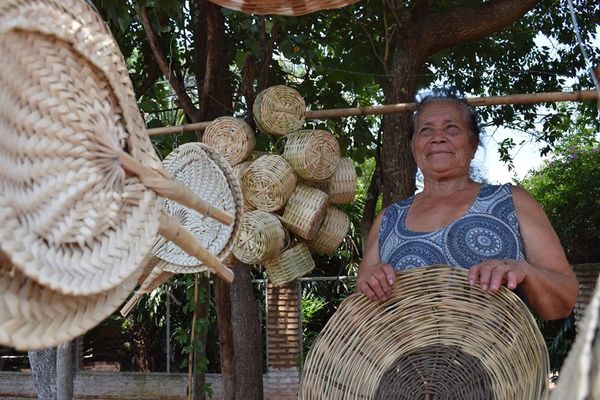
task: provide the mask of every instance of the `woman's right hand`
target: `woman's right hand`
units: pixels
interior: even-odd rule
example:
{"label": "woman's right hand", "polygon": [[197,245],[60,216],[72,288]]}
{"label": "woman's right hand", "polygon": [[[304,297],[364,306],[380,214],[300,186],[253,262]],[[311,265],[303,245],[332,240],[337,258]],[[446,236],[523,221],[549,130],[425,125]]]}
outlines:
{"label": "woman's right hand", "polygon": [[389,264],[380,261],[374,264],[368,265],[363,264],[359,269],[356,282],[357,291],[362,293],[367,296],[370,300],[377,301],[382,301],[388,298],[396,278],[396,274],[394,268]]}

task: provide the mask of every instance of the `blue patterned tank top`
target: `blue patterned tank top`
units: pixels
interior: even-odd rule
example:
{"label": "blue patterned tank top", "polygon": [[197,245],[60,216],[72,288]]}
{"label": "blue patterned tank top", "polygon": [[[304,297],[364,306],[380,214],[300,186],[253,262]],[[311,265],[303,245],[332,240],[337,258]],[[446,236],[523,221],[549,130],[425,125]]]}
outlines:
{"label": "blue patterned tank top", "polygon": [[488,259],[511,259],[524,260],[523,245],[518,221],[513,202],[510,184],[500,185],[481,184],[479,195],[468,211],[462,216],[447,226],[432,232],[418,232],[407,230],[405,223],[407,213],[414,199],[414,196],[393,204],[387,208],[383,216],[379,233],[380,256],[382,261],[391,265],[398,271],[435,264],[444,264],[467,268]]}

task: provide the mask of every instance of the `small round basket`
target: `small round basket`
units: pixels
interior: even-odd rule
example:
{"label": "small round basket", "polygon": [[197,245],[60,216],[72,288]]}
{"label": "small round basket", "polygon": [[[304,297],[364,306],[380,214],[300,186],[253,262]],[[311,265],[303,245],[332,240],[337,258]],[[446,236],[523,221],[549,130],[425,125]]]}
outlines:
{"label": "small round basket", "polygon": [[309,240],[314,238],[325,217],[327,210],[327,195],[323,192],[317,189],[305,185],[299,184],[290,197],[285,207],[282,218],[282,222],[287,229],[294,234],[304,239]]}
{"label": "small round basket", "polygon": [[204,133],[202,139],[203,142],[217,150],[229,163],[232,166],[236,165],[243,161],[249,156],[255,145],[255,139],[253,131],[250,127],[244,120],[232,117],[225,116],[217,118],[209,124]]}
{"label": "small round basket", "polygon": [[535,320],[525,304],[513,293],[504,287],[492,294],[470,286],[467,280],[468,270],[439,265],[411,270],[399,275],[388,299],[382,302],[374,302],[358,292],[345,299],[314,342],[302,371],[299,399],[440,399],[481,400],[546,399],[548,392],[549,359],[546,345]]}
{"label": "small round basket", "polygon": [[276,155],[266,155],[259,158],[248,167],[243,174],[242,181],[242,190],[248,202],[258,209],[269,212],[277,211],[283,207],[294,190],[297,182],[297,178],[292,168],[283,157]]}
{"label": "small round basket", "polygon": [[350,218],[343,212],[335,207],[329,206],[327,210],[325,218],[314,238],[308,242],[308,245],[311,249],[320,254],[329,254],[335,251],[340,245],[347,233],[350,227]]}
{"label": "small round basket", "polygon": [[253,115],[258,128],[263,132],[277,136],[282,136],[300,129],[304,123],[306,108],[305,102],[297,91],[289,87],[282,85],[276,85],[261,91],[257,96],[253,108]]}
{"label": "small round basket", "polygon": [[275,215],[259,210],[255,210],[242,215],[240,234],[234,246],[233,251],[234,256],[239,260],[247,264],[255,264],[278,256],[285,245],[286,233],[280,221]]}
{"label": "small round basket", "polygon": [[[240,222],[243,211],[243,198],[238,179],[224,157],[208,145],[196,142],[190,142],[180,146],[170,153],[163,162],[165,169],[176,181],[180,182],[205,202],[234,216],[234,222],[231,226],[223,224],[169,199],[164,199],[164,209],[173,216],[197,238],[200,244],[222,261],[230,255],[240,228]],[[194,273],[208,270],[197,258],[189,255],[173,242],[166,240],[155,255],[168,262],[165,271],[180,273]]]}
{"label": "small round basket", "polygon": [[[241,185],[243,174],[252,163],[251,161],[245,161],[236,165],[232,168],[234,173],[237,177]],[[247,199],[244,195],[243,198],[243,213],[247,212],[252,211],[256,209]]]}
{"label": "small round basket", "polygon": [[315,263],[306,244],[302,243],[297,244],[285,250],[277,257],[264,262],[263,265],[270,283],[277,287],[292,281],[297,278],[308,274],[314,269]]}
{"label": "small round basket", "polygon": [[251,14],[270,14],[290,16],[300,16],[319,11],[340,8],[357,2],[359,0],[327,0],[323,1],[311,0],[294,0],[288,1],[260,0],[210,0],[214,3],[226,8]]}
{"label": "small round basket", "polygon": [[320,130],[302,130],[297,132],[291,133],[285,136],[285,147],[282,155],[290,164],[299,177],[309,180],[318,181],[322,181],[331,177],[337,167],[340,157],[340,152],[338,142],[332,134],[326,131]]}
{"label": "small round basket", "polygon": [[354,166],[349,158],[341,158],[338,163],[334,172],[328,182],[328,187],[326,192],[329,196],[329,200],[331,204],[350,204],[354,200],[356,193],[356,189],[357,175]]}

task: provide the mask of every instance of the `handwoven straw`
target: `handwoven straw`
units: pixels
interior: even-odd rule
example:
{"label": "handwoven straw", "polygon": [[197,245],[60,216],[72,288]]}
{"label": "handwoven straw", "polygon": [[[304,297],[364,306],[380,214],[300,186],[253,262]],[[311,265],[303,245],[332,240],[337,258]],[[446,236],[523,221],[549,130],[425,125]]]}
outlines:
{"label": "handwoven straw", "polygon": [[600,276],[596,282],[594,291],[591,300],[585,310],[583,317],[577,326],[577,335],[568,355],[561,368],[558,381],[550,396],[550,400],[588,400],[600,398],[600,342],[599,338],[600,326]]}
{"label": "handwoven straw", "polygon": [[356,293],[344,300],[313,344],[302,371],[300,399],[439,399],[468,399],[523,400],[547,398],[549,363],[546,345],[533,317],[525,304],[513,293],[504,287],[495,293],[484,292],[477,286],[470,286],[467,281],[468,270],[440,265],[410,270],[399,275],[388,299],[382,302],[372,301],[362,294]]}
{"label": "handwoven straw", "polygon": [[309,180],[322,181],[328,179],[334,172],[337,167],[340,156],[340,152],[338,143],[336,139],[331,133],[321,130],[302,130],[297,132],[291,133],[285,136],[285,147],[282,155],[290,164],[299,177]]}
{"label": "handwoven straw", "polygon": [[294,190],[297,180],[297,178],[292,168],[283,157],[276,155],[266,155],[259,158],[250,165],[245,171],[242,178],[242,188],[244,195],[248,202],[258,209],[270,212],[279,210],[284,206]]}
{"label": "handwoven straw", "polygon": [[114,151],[125,149],[141,164],[160,171],[162,167],[146,134],[122,55],[104,22],[84,1],[68,0],[8,0],[0,3],[0,129],[0,245],[15,267],[28,277],[53,290],[72,295],[87,295],[104,292],[123,283],[137,270],[156,239],[161,205],[158,196],[143,185],[138,177],[126,175]]}
{"label": "handwoven straw", "polygon": [[306,108],[305,102],[296,90],[283,85],[276,85],[268,88],[260,92],[256,98],[253,107],[253,115],[258,128],[263,132],[278,136],[282,136],[298,130],[304,124]]}
{"label": "handwoven straw", "polygon": [[202,141],[208,145],[214,148],[233,166],[243,161],[249,156],[255,145],[255,138],[254,133],[248,124],[242,119],[226,116],[217,118],[210,123],[203,134]]}
{"label": "handwoven straw", "polygon": [[[230,254],[238,234],[243,210],[243,198],[237,177],[223,156],[206,144],[195,142],[190,142],[180,146],[173,151],[164,159],[163,164],[167,172],[177,181],[182,183],[195,194],[209,204],[218,207],[235,216],[234,224],[230,225],[225,225],[169,199],[164,199],[164,208],[170,215],[174,216],[196,237],[200,244],[222,261]],[[198,260],[189,255],[174,243],[168,241],[156,252],[156,256],[170,263],[165,268],[168,272],[187,273],[194,273],[204,271],[208,268]]]}
{"label": "handwoven straw", "polygon": [[308,242],[308,246],[313,250],[320,254],[328,254],[334,252],[339,246],[345,237],[350,227],[350,218],[343,212],[335,207],[329,206],[327,210],[325,218],[314,238]]}
{"label": "handwoven straw", "polygon": [[356,170],[350,158],[341,158],[338,162],[334,172],[328,181],[328,187],[326,192],[329,196],[329,200],[331,204],[350,204],[354,200],[356,193],[356,187],[357,177]]}
{"label": "handwoven straw", "polygon": [[11,264],[6,256],[0,251],[0,345],[13,347],[19,350],[33,350],[53,347],[73,339],[83,334],[109,316],[119,307],[135,287],[142,269],[136,271],[115,288],[96,294],[84,296],[65,295],[40,285],[27,277]]}
{"label": "handwoven straw", "polygon": [[359,0],[293,0],[285,1],[263,0],[209,0],[214,3],[227,8],[234,10],[252,14],[271,14],[291,16],[299,16],[319,11],[339,8],[353,4]]}
{"label": "handwoven straw", "polygon": [[285,250],[278,256],[273,259],[268,260],[263,263],[269,281],[273,286],[277,287],[292,281],[297,278],[308,274],[314,269],[315,263],[306,244],[304,243],[297,243],[297,244]]}
{"label": "handwoven straw", "polygon": [[327,195],[323,192],[319,190],[305,185],[299,184],[290,197],[285,207],[282,218],[283,225],[294,234],[308,240],[310,240],[314,238],[324,219],[327,211]]}
{"label": "handwoven straw", "polygon": [[279,255],[285,244],[286,233],[278,218],[274,215],[260,210],[256,210],[246,213],[242,216],[240,233],[233,249],[234,256],[239,260],[247,264],[256,264],[268,259],[271,259]]}
{"label": "handwoven straw", "polygon": [[[244,173],[247,169],[252,163],[252,161],[244,161],[232,167],[234,173],[237,177],[241,185],[242,178]],[[251,211],[257,209],[247,200],[246,196],[243,196],[243,213]]]}

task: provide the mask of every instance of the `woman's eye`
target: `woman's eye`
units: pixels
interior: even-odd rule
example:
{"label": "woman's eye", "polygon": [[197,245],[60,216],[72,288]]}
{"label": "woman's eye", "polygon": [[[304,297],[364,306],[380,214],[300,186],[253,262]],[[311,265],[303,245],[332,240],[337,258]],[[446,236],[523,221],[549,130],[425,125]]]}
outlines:
{"label": "woman's eye", "polygon": [[420,135],[428,135],[432,133],[433,131],[433,129],[429,127],[423,127],[419,132]]}
{"label": "woman's eye", "polygon": [[453,125],[453,124],[445,127],[445,131],[449,132],[450,133],[460,133],[460,129],[457,125]]}

